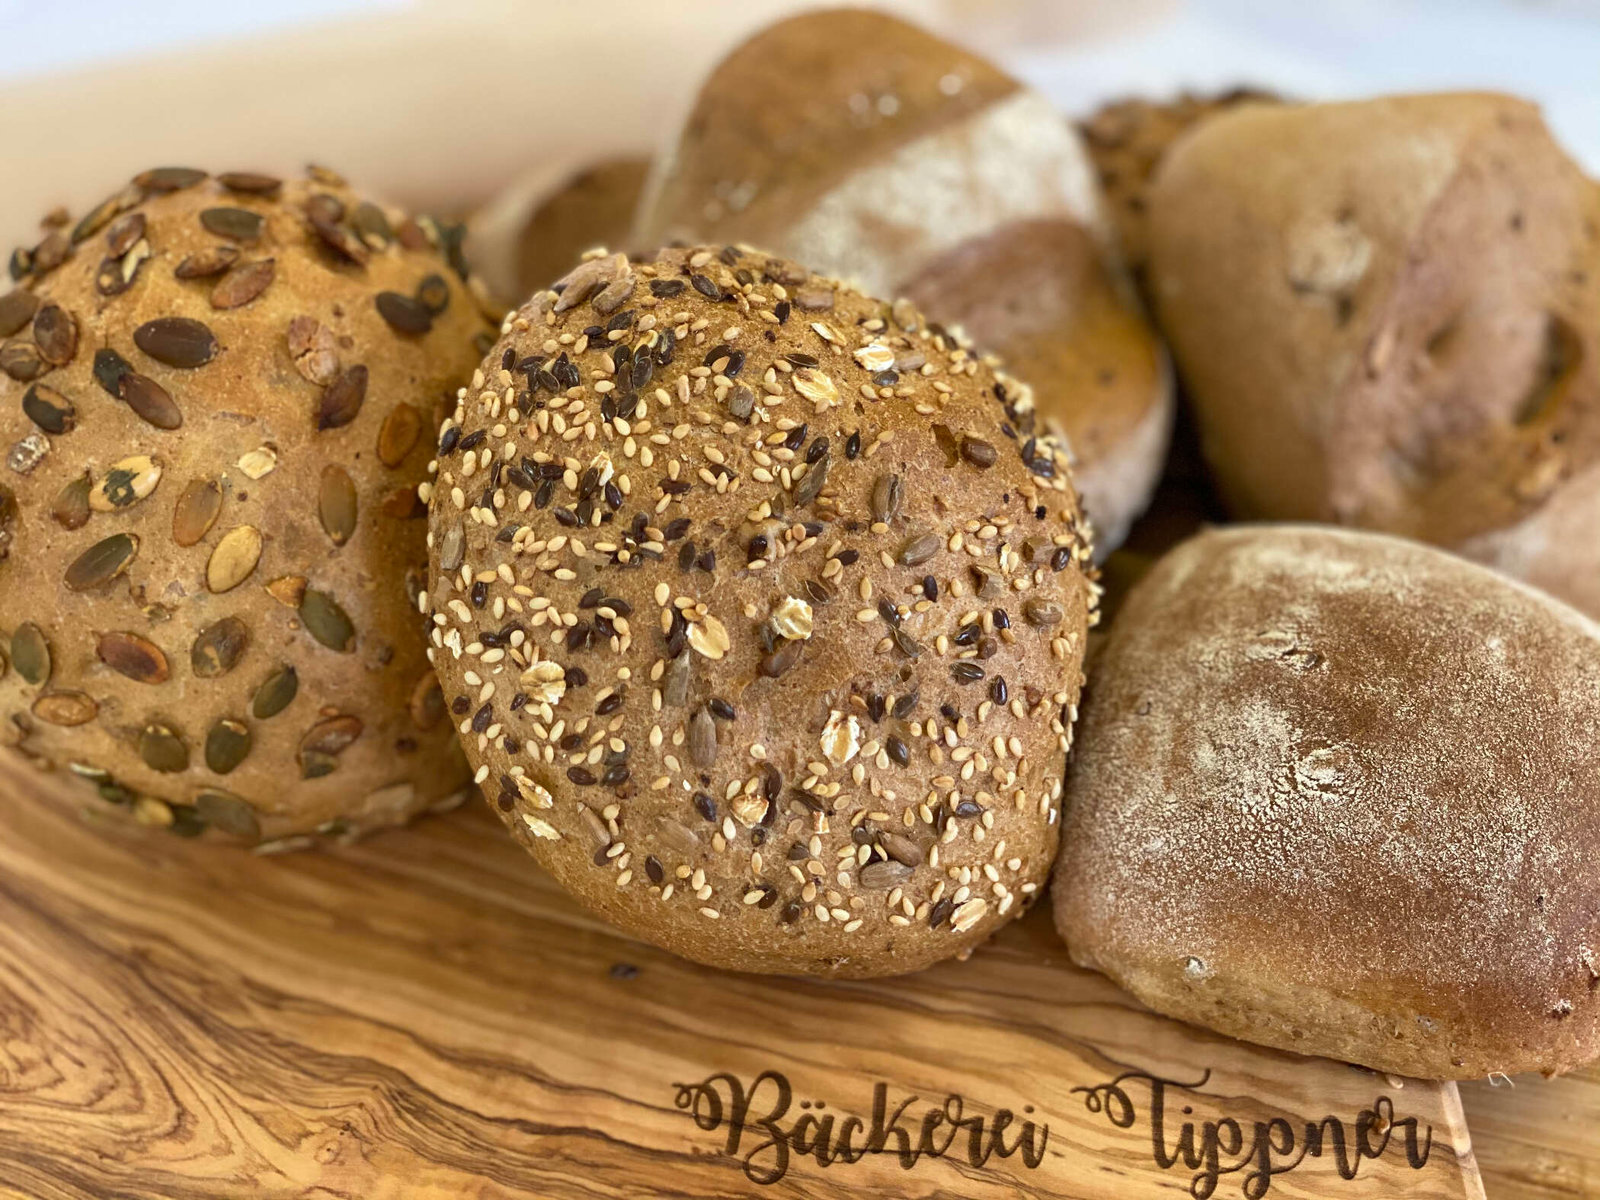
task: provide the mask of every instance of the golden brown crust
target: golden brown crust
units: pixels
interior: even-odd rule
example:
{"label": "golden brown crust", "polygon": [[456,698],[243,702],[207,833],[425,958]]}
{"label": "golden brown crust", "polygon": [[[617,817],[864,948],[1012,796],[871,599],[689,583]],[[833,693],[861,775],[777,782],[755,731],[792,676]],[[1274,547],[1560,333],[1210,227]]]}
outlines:
{"label": "golden brown crust", "polygon": [[1593,869],[1600,828],[1591,764],[1600,712],[1600,627],[1555,600],[1459,558],[1401,539],[1308,526],[1259,526],[1207,532],[1175,549],[1132,591],[1098,659],[1071,768],[1054,900],[1057,922],[1077,961],[1105,972],[1157,1010],[1252,1041],[1433,1079],[1569,1069],[1600,1055],[1600,893]]}
{"label": "golden brown crust", "polygon": [[967,949],[1030,902],[1053,857],[1059,779],[1092,599],[1083,568],[1089,553],[1063,457],[991,368],[927,327],[909,303],[890,305],[757,251],[667,250],[657,261],[594,258],[515,315],[445,429],[430,501],[432,653],[476,774],[516,837],[580,899],[629,932],[704,962],[752,971],[871,975],[908,971]]}
{"label": "golden brown crust", "polygon": [[1078,137],[1051,104],[976,56],[887,14],[824,10],[781,21],[733,51],[707,79],[674,147],[663,157],[641,206],[636,244],[649,247],[674,239],[737,240],[766,247],[881,295],[910,295],[937,322],[956,327],[1033,388],[1040,409],[1071,441],[1078,482],[1102,550],[1114,545],[1144,505],[1154,484],[1173,406],[1166,357],[1115,254],[1089,160]]}
{"label": "golden brown crust", "polygon": [[1500,95],[1399,96],[1347,104],[1241,108],[1205,123],[1170,154],[1151,193],[1151,290],[1196,409],[1207,453],[1231,507],[1242,516],[1338,521],[1457,547],[1527,522],[1600,459],[1600,194],[1550,138],[1533,106]]}
{"label": "golden brown crust", "polygon": [[440,246],[455,234],[361,201],[336,177],[322,171],[305,181],[167,171],[143,175],[76,228],[64,226],[16,262],[30,268],[0,308],[37,309],[31,322],[5,321],[7,376],[0,378],[1,491],[14,499],[0,554],[0,641],[13,661],[0,679],[7,770],[24,762],[89,778],[63,790],[92,808],[127,806],[139,819],[190,834],[209,826],[248,838],[363,829],[399,820],[460,790],[465,776],[430,678],[406,571],[422,578],[425,530],[413,495],[429,457],[439,413],[479,354],[473,339],[490,328]]}

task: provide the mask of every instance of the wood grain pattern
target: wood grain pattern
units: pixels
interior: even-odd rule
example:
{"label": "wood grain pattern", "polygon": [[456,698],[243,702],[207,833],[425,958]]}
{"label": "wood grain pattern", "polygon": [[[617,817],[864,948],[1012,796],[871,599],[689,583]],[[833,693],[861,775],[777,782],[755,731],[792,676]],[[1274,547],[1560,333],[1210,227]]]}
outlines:
{"label": "wood grain pattern", "polygon": [[1560,1200],[1600,1196],[1600,1066],[1552,1080],[1518,1078],[1514,1083],[1477,1081],[1460,1085],[1460,1094],[1473,1135],[1486,1193],[1494,1200]]}
{"label": "wood grain pattern", "polygon": [[[972,956],[908,979],[826,984],[709,972],[613,936],[560,895],[478,805],[340,850],[266,859],[218,846],[95,828],[68,812],[1,785],[0,789],[0,1195],[55,1200],[266,1198],[690,1198],[853,1196],[868,1200],[1182,1196],[1196,1171],[1153,1161],[1148,1085],[1125,1085],[1137,1119],[1120,1129],[1076,1093],[1134,1069],[1193,1083],[1211,1071],[1200,1093],[1172,1092],[1166,1115],[1170,1148],[1183,1121],[1238,1120],[1247,1142],[1256,1122],[1340,1119],[1353,1137],[1358,1112],[1389,1096],[1397,1122],[1387,1149],[1343,1182],[1325,1153],[1271,1179],[1267,1196],[1481,1197],[1455,1087],[1385,1079],[1355,1068],[1247,1047],[1154,1017],[1099,977],[1071,969],[1042,909]],[[679,1087],[728,1071],[748,1085],[766,1070],[783,1072],[795,1089],[786,1127],[802,1115],[801,1098],[827,1102],[809,1113],[871,1117],[875,1083],[884,1082],[891,1107],[910,1096],[914,1138],[924,1109],[957,1092],[992,1133],[997,1108],[1015,1112],[1010,1144],[1026,1119],[1049,1128],[1042,1161],[1030,1168],[1019,1153],[971,1166],[961,1148],[903,1169],[893,1152],[824,1167],[796,1153],[780,1183],[758,1187],[739,1162],[764,1136],[753,1128],[730,1157],[726,1126],[707,1132],[677,1105]],[[1432,1130],[1431,1156],[1420,1170],[1405,1164],[1399,1119],[1413,1115]],[[1245,1170],[1220,1175],[1216,1196],[1243,1196]]]}

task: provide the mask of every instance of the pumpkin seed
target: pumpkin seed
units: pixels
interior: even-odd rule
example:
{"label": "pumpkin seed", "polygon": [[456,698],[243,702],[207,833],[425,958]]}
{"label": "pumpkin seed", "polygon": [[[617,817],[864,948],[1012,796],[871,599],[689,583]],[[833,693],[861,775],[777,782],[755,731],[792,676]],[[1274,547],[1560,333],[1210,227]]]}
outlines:
{"label": "pumpkin seed", "polygon": [[367,247],[355,233],[340,224],[345,206],[335,197],[324,193],[309,197],[304,209],[307,219],[326,247],[353,263],[364,264],[370,255]]}
{"label": "pumpkin seed", "polygon": [[381,463],[390,468],[398,467],[417,442],[422,430],[423,420],[421,413],[409,403],[400,402],[394,407],[385,419],[379,433],[377,444],[377,453]]}
{"label": "pumpkin seed", "polygon": [[329,773],[337,766],[337,757],[362,734],[364,726],[360,719],[350,714],[340,714],[323,720],[312,726],[301,739],[296,757],[304,779],[318,778]]}
{"label": "pumpkin seed", "polygon": [[191,666],[195,675],[202,678],[214,678],[226,674],[235,667],[247,648],[249,640],[249,629],[239,618],[230,616],[212,623],[201,630],[191,647]]}
{"label": "pumpkin seed", "polygon": [[206,584],[209,591],[218,594],[232,590],[247,579],[255,569],[260,557],[263,541],[260,531],[251,525],[241,525],[232,529],[218,541],[208,561],[206,571]]}
{"label": "pumpkin seed", "polygon": [[23,411],[39,428],[52,435],[62,435],[72,431],[76,425],[76,410],[70,399],[54,388],[41,383],[29,387],[22,401]]}
{"label": "pumpkin seed", "polygon": [[282,181],[274,176],[253,172],[228,172],[217,175],[217,181],[230,191],[246,194],[271,196],[282,188]]}
{"label": "pumpkin seed", "polygon": [[51,517],[65,529],[75,530],[87,523],[91,514],[91,494],[92,478],[86,470],[83,475],[66,483],[57,495],[51,506]]}
{"label": "pumpkin seed", "polygon": [[24,288],[17,288],[0,297],[0,337],[10,337],[16,334],[33,319],[40,306],[40,301],[36,294]]}
{"label": "pumpkin seed", "polygon": [[33,432],[13,444],[6,456],[6,467],[20,475],[29,475],[47,455],[51,447],[48,438],[40,432]]}
{"label": "pumpkin seed", "polygon": [[113,349],[103,348],[96,351],[93,362],[93,376],[102,389],[115,399],[121,399],[120,385],[123,376],[131,372],[132,368],[122,356]]}
{"label": "pumpkin seed", "polygon": [[96,272],[95,285],[98,292],[107,297],[119,295],[131,287],[143,263],[152,256],[148,241],[140,241],[122,258],[105,257]]}
{"label": "pumpkin seed", "polygon": [[154,723],[144,727],[139,740],[139,751],[141,759],[150,769],[164,773],[177,773],[187,770],[189,763],[189,751],[181,736],[164,724]]}
{"label": "pumpkin seed", "polygon": [[294,700],[298,690],[298,677],[294,666],[283,665],[271,674],[255,691],[251,707],[252,715],[259,720],[267,719],[278,714]]}
{"label": "pumpkin seed", "polygon": [[190,482],[180,496],[174,511],[172,537],[179,547],[193,546],[205,537],[220,513],[222,494],[220,484],[213,479],[195,479]]}
{"label": "pumpkin seed", "polygon": [[444,717],[446,709],[442,687],[431,669],[420,676],[412,691],[409,703],[409,711],[414,724],[419,730],[426,731],[435,728]]}
{"label": "pumpkin seed", "polygon": [[74,228],[70,236],[72,244],[79,244],[91,237],[108,223],[123,205],[124,195],[120,192],[104,200],[87,212]]}
{"label": "pumpkin seed", "polygon": [[23,622],[13,632],[10,644],[10,658],[17,671],[29,685],[40,687],[47,683],[52,673],[52,658],[48,642],[38,626],[30,622]]}
{"label": "pumpkin seed", "polygon": [[31,382],[46,371],[47,365],[40,356],[38,349],[31,341],[11,340],[0,346],[0,368],[11,378],[20,382]]}
{"label": "pumpkin seed", "polygon": [[82,725],[94,719],[97,713],[97,703],[89,696],[79,691],[61,691],[39,696],[34,702],[31,710],[36,717],[52,725],[71,727]]}
{"label": "pumpkin seed", "polygon": [[101,661],[120,674],[137,682],[154,685],[166,682],[170,676],[168,660],[160,648],[138,634],[124,631],[101,633],[97,641],[96,652]]}
{"label": "pumpkin seed", "polygon": [[354,484],[347,472],[338,464],[328,464],[322,471],[319,491],[318,512],[323,529],[335,545],[344,545],[353,534],[357,519],[357,498]]}
{"label": "pumpkin seed", "polygon": [[189,280],[215,277],[229,270],[241,256],[241,251],[233,245],[220,244],[185,257],[174,270],[175,278]]}
{"label": "pumpkin seed", "polygon": [[108,228],[106,238],[109,256],[119,259],[144,237],[146,230],[146,221],[145,214],[141,212],[130,212],[121,216]]}
{"label": "pumpkin seed", "polygon": [[215,235],[238,241],[251,242],[259,238],[265,221],[261,214],[236,207],[214,207],[202,211],[199,218],[203,227]]}
{"label": "pumpkin seed", "polygon": [[368,371],[365,365],[356,365],[348,369],[324,389],[319,402],[318,430],[342,427],[355,419],[365,399],[368,380]]}
{"label": "pumpkin seed", "polygon": [[179,428],[183,420],[182,412],[166,389],[148,377],[129,370],[121,376],[119,383],[119,396],[140,418],[159,429],[172,430]]}
{"label": "pumpkin seed", "polygon": [[192,805],[169,805],[172,818],[171,823],[168,827],[168,832],[176,836],[190,838],[199,836],[205,832],[206,825]]}
{"label": "pumpkin seed", "polygon": [[267,258],[234,267],[214,288],[209,299],[213,308],[227,310],[242,307],[257,299],[273,281],[275,274],[275,259]]}
{"label": "pumpkin seed", "polygon": [[135,344],[149,356],[166,365],[177,368],[192,369],[207,364],[215,355],[219,346],[210,328],[198,320],[182,317],[165,317],[146,322],[136,328],[133,335]]}
{"label": "pumpkin seed", "polygon": [[207,767],[213,772],[220,775],[228,774],[242,763],[249,753],[252,741],[250,730],[243,722],[229,718],[221,718],[208,730],[204,750],[204,755]]}
{"label": "pumpkin seed", "polygon": [[355,635],[354,625],[341,606],[328,593],[307,588],[300,609],[300,617],[306,628],[319,643],[338,652],[347,653],[353,650]]}
{"label": "pumpkin seed", "polygon": [[71,362],[75,356],[78,342],[78,331],[76,322],[72,315],[58,305],[51,302],[38,309],[33,320],[33,334],[39,357],[52,366],[62,366]]}
{"label": "pumpkin seed", "polygon": [[362,201],[351,214],[350,223],[355,232],[369,248],[380,251],[386,248],[393,239],[393,233],[387,218],[380,208],[371,202]]}
{"label": "pumpkin seed", "polygon": [[432,315],[437,316],[447,309],[450,298],[449,285],[443,277],[437,274],[430,274],[421,281],[416,292],[416,298]]}
{"label": "pumpkin seed", "polygon": [[265,585],[265,589],[271,597],[288,608],[297,610],[303,601],[307,580],[304,576],[295,575],[279,577]]}
{"label": "pumpkin seed", "polygon": [[194,806],[197,816],[208,826],[230,836],[256,841],[260,836],[259,820],[255,811],[248,802],[233,794],[214,789],[206,789],[196,794]]}
{"label": "pumpkin seed", "polygon": [[139,540],[134,534],[120,533],[101,540],[80,554],[66,570],[64,580],[69,590],[83,591],[104,585],[121,575],[137,555]]}
{"label": "pumpkin seed", "polygon": [[15,534],[19,511],[14,493],[0,483],[0,563],[8,557]]}
{"label": "pumpkin seed", "polygon": [[104,477],[87,494],[89,508],[99,512],[110,512],[128,508],[135,503],[148,497],[155,489],[161,477],[163,468],[159,460],[146,455],[137,455],[120,460],[111,466]]}
{"label": "pumpkin seed", "polygon": [[291,320],[287,333],[288,350],[298,372],[309,381],[324,386],[333,383],[339,376],[340,364],[336,340],[332,332],[311,317],[299,316]]}
{"label": "pumpkin seed", "polygon": [[134,178],[134,184],[150,193],[163,193],[187,189],[205,180],[208,176],[206,172],[189,168],[175,167],[161,167],[142,172]]}
{"label": "pumpkin seed", "polygon": [[392,328],[403,335],[416,336],[428,333],[432,326],[432,315],[427,306],[415,298],[394,291],[384,291],[377,294],[375,303],[379,313]]}

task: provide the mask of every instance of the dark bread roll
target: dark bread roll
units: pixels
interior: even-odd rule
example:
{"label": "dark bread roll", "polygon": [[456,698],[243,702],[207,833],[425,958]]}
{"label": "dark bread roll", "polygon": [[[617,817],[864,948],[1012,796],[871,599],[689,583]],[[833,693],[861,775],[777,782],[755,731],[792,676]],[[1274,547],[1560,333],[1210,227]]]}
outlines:
{"label": "dark bread roll", "polygon": [[76,223],[53,228],[41,244],[12,258],[19,284],[0,300],[0,453],[0,642],[11,662],[0,674],[0,767],[44,767],[78,803],[191,834],[211,828],[248,839],[357,831],[395,822],[462,793],[467,776],[425,656],[414,595],[425,570],[425,527],[416,497],[442,413],[493,330],[467,287],[455,230],[364,201],[326,170],[289,183],[254,174],[148,171]]}
{"label": "dark bread roll", "polygon": [[514,315],[444,429],[430,501],[432,655],[478,780],[515,837],[580,900],[629,933],[703,962],[742,970],[864,976],[911,971],[969,948],[1031,903],[1054,857],[1060,784],[1093,594],[1084,572],[1089,553],[1064,456],[1015,403],[1011,382],[927,323],[908,302],[886,303],[759,251],[699,247],[633,263],[621,255],[592,258]]}
{"label": "dark bread roll", "polygon": [[1600,539],[1564,536],[1575,524],[1600,518],[1600,191],[1553,141],[1532,104],[1495,94],[1400,96],[1341,104],[1246,106],[1203,122],[1168,154],[1151,192],[1149,288],[1182,373],[1220,489],[1237,516],[1327,521],[1412,536],[1518,571],[1593,611],[1600,611]]}
{"label": "dark bread roll", "polygon": [[1046,100],[980,57],[885,13],[829,9],[795,16],[766,28],[729,54],[705,81],[673,147],[660,158],[641,203],[634,244],[648,248],[676,240],[745,242],[769,248],[884,297],[910,296],[935,322],[957,327],[1029,387],[1041,418],[1069,442],[1077,485],[1103,553],[1118,544],[1154,488],[1172,416],[1170,367],[1120,260],[1088,155],[1069,122]]}
{"label": "dark bread roll", "polygon": [[1600,627],[1558,601],[1460,558],[1402,539],[1309,526],[1255,526],[1204,533],[1169,553],[1127,598],[1097,661],[1069,774],[1054,901],[1056,921],[1077,963],[1105,972],[1156,1010],[1251,1041],[1428,1079],[1571,1069],[1600,1055],[1600,811],[1593,765],[1600,720]]}

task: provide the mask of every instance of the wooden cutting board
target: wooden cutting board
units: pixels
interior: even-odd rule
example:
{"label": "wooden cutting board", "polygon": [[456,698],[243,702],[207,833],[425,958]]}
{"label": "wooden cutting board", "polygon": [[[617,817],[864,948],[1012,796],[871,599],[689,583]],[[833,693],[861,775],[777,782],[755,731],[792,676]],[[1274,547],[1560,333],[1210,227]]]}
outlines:
{"label": "wooden cutting board", "polygon": [[563,897],[478,804],[351,847],[268,858],[221,846],[104,828],[6,784],[0,793],[0,1195],[36,1198],[536,1198],[540,1200],[853,1196],[865,1200],[1053,1200],[1064,1197],[1482,1197],[1456,1089],[1248,1047],[1152,1015],[1100,977],[1073,969],[1041,909],[965,961],[896,980],[832,984],[742,976],[698,968],[612,934]]}

